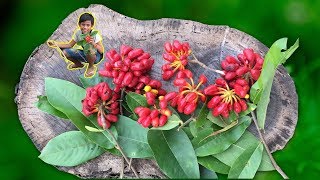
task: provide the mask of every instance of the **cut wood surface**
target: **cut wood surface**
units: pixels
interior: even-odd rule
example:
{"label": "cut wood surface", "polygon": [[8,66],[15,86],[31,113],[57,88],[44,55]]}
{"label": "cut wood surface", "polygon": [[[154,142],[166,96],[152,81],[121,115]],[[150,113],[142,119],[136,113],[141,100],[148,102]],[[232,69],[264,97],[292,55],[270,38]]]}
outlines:
{"label": "cut wood surface", "polygon": [[[59,41],[69,41],[76,27],[79,15],[84,12],[90,12],[95,16],[96,22],[95,29],[99,30],[103,38],[103,44],[106,52],[113,48],[118,50],[122,43],[137,48],[141,48],[145,51],[150,53],[155,60],[155,64],[151,73],[153,78],[161,79],[161,66],[165,63],[162,57],[164,43],[175,39],[185,42],[189,42],[190,46],[198,60],[211,68],[220,69],[220,62],[228,55],[236,56],[245,48],[252,48],[263,56],[267,53],[268,48],[256,39],[249,35],[236,29],[226,26],[219,26],[202,24],[194,21],[173,19],[163,19],[143,21],[124,16],[102,5],[91,5],[90,7],[78,9],[67,17],[48,39]],[[44,87],[44,78],[49,77],[63,79],[80,85],[79,77],[83,76],[85,69],[69,71],[65,62],[56,50],[51,48],[44,42],[31,54],[24,67],[17,90],[16,102],[19,116],[22,126],[40,152],[49,140],[64,132],[76,129],[72,123],[47,114],[37,109],[34,104],[37,100],[37,96],[45,94]],[[265,138],[269,147],[272,152],[282,149],[294,134],[298,116],[297,96],[293,80],[288,74],[283,66],[280,66],[276,73],[272,88],[265,127]],[[74,167],[56,167],[60,170],[85,178],[103,178],[118,177],[121,170],[122,159],[107,153],[100,156],[81,165]],[[138,172],[141,178],[165,178],[164,174],[160,171],[155,161],[140,159],[134,159],[132,164]],[[191,64],[187,66],[198,76],[202,73],[208,76],[209,82],[213,82],[218,75],[195,64]],[[133,173],[126,167],[124,173],[125,177],[134,177]],[[164,88],[174,90],[170,82],[163,82]],[[250,131],[257,134],[252,123]],[[99,64],[99,69],[103,68],[105,60]]]}

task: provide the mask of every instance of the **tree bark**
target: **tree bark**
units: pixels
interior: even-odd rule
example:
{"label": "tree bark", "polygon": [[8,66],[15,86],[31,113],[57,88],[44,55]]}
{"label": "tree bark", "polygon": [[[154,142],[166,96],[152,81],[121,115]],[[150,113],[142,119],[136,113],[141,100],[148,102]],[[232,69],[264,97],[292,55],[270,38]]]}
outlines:
{"label": "tree bark", "polygon": [[[130,18],[113,11],[102,5],[91,5],[90,7],[78,9],[67,17],[49,39],[59,41],[69,41],[77,25],[78,16],[84,12],[91,12],[95,17],[96,22],[95,29],[99,30],[103,38],[103,44],[106,52],[114,47],[117,51],[122,44],[126,44],[136,48],[141,48],[150,53],[155,60],[154,68],[150,75],[154,78],[161,79],[161,67],[164,63],[162,56],[164,43],[176,39],[185,42],[189,42],[191,48],[197,59],[211,68],[219,69],[221,61],[228,55],[236,56],[245,48],[252,48],[263,56],[269,50],[266,46],[251,36],[236,29],[225,26],[216,26],[203,24],[189,20],[163,19],[143,21]],[[85,69],[73,71],[67,69],[66,64],[57,51],[43,43],[31,54],[23,70],[17,89],[16,101],[19,115],[22,126],[38,150],[42,150],[49,140],[64,132],[77,129],[69,122],[47,114],[37,109],[34,105],[37,100],[37,96],[45,94],[44,87],[44,77],[52,77],[67,80],[76,84],[80,85],[79,77],[83,75]],[[282,65],[276,73],[272,88],[270,102],[268,109],[264,135],[271,152],[282,149],[293,135],[297,121],[298,115],[297,96],[294,83]],[[56,167],[61,170],[83,178],[103,178],[118,177],[121,170],[121,158],[105,153],[100,156],[81,165],[74,167]],[[141,178],[165,178],[165,176],[159,169],[155,162],[151,160],[135,159],[132,164],[138,172]],[[195,64],[189,64],[189,68],[198,76],[203,73],[209,77],[207,82],[212,82],[220,75],[211,72]],[[133,173],[126,167],[124,173],[126,177],[134,177]],[[170,82],[163,82],[164,88],[173,90]],[[99,69],[103,68],[105,59],[99,65]],[[250,131],[258,135],[252,125]]]}

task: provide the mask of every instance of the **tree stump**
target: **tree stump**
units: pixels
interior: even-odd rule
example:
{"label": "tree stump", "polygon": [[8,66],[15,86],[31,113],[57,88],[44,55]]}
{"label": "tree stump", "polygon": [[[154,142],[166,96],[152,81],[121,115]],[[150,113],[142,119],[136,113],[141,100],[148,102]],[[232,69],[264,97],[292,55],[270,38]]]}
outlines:
{"label": "tree stump", "polygon": [[[123,43],[136,48],[141,48],[150,53],[155,60],[154,68],[150,75],[154,78],[161,79],[161,65],[165,63],[162,57],[164,43],[176,39],[185,42],[189,42],[190,46],[198,60],[212,68],[219,69],[221,61],[228,55],[236,56],[245,48],[252,48],[263,56],[269,51],[267,47],[251,36],[228,26],[214,26],[186,20],[166,19],[142,21],[127,17],[111,10],[101,5],[91,5],[90,7],[78,9],[67,17],[49,39],[60,41],[69,41],[76,27],[79,15],[84,12],[90,12],[95,16],[96,22],[95,28],[100,31],[103,38],[103,44],[106,51],[112,48],[118,49]],[[67,80],[76,84],[80,85],[79,77],[83,75],[84,70],[69,71],[65,63],[57,51],[43,43],[31,54],[24,68],[18,85],[16,101],[21,124],[39,151],[43,149],[49,140],[64,132],[76,129],[70,122],[44,113],[36,108],[34,104],[37,100],[37,96],[45,94],[44,87],[44,77],[52,77]],[[297,122],[297,96],[293,80],[281,65],[276,74],[272,88],[270,102],[268,109],[265,130],[265,139],[272,152],[283,148],[292,136]],[[74,167],[56,167],[61,170],[83,178],[103,178],[118,177],[121,169],[122,159],[107,153],[100,156],[81,165]],[[165,178],[164,174],[160,171],[155,161],[140,159],[134,159],[132,165],[136,168],[141,178]],[[198,76],[201,72],[209,77],[207,81],[212,82],[219,75],[202,68],[196,64],[189,64],[189,68]],[[124,173],[125,177],[134,177],[133,173],[126,167]],[[173,89],[169,82],[164,82],[165,89]],[[99,64],[99,69],[103,68],[104,62]],[[256,133],[253,127],[249,127],[252,133]]]}

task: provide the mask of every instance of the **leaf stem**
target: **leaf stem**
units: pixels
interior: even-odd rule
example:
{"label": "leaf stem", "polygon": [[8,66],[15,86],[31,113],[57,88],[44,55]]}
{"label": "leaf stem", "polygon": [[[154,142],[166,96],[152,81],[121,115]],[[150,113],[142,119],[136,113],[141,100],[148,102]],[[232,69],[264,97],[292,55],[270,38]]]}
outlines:
{"label": "leaf stem", "polygon": [[179,131],[180,129],[188,124],[193,120],[194,120],[193,114],[191,117],[180,126],[179,127],[177,130]]}
{"label": "leaf stem", "polygon": [[188,62],[197,64],[201,66],[201,67],[214,72],[222,75],[226,75],[225,74],[223,71],[211,68],[206,65],[198,60],[193,53],[191,53],[194,59],[193,60],[189,60]]}
{"label": "leaf stem", "polygon": [[[106,129],[109,134],[110,134],[114,141],[115,141],[116,145],[115,144],[116,149],[118,149],[127,163],[130,164],[130,161],[129,160],[124,153],[121,147],[114,136],[112,132],[108,129]],[[133,171],[134,175],[135,173],[136,178],[139,178],[139,176],[134,167],[132,166],[130,166],[132,171]]]}
{"label": "leaf stem", "polygon": [[258,124],[254,111],[252,111],[251,114],[255,125],[257,130],[258,130],[258,133],[261,140],[271,161],[272,164],[279,174],[285,179],[289,179],[288,177],[282,170],[278,165],[274,159],[267,145],[263,135],[262,129],[259,128]]}

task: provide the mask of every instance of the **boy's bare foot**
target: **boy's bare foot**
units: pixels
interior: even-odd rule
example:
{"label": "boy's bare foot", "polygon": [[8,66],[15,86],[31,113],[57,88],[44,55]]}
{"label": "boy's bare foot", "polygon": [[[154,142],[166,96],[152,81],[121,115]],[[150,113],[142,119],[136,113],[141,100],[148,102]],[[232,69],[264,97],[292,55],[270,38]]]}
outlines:
{"label": "boy's bare foot", "polygon": [[97,68],[94,64],[93,66],[87,68],[85,72],[84,77],[89,78],[93,77],[95,75]]}
{"label": "boy's bare foot", "polygon": [[84,67],[84,65],[80,63],[81,64],[70,63],[67,68],[70,70],[80,69]]}

